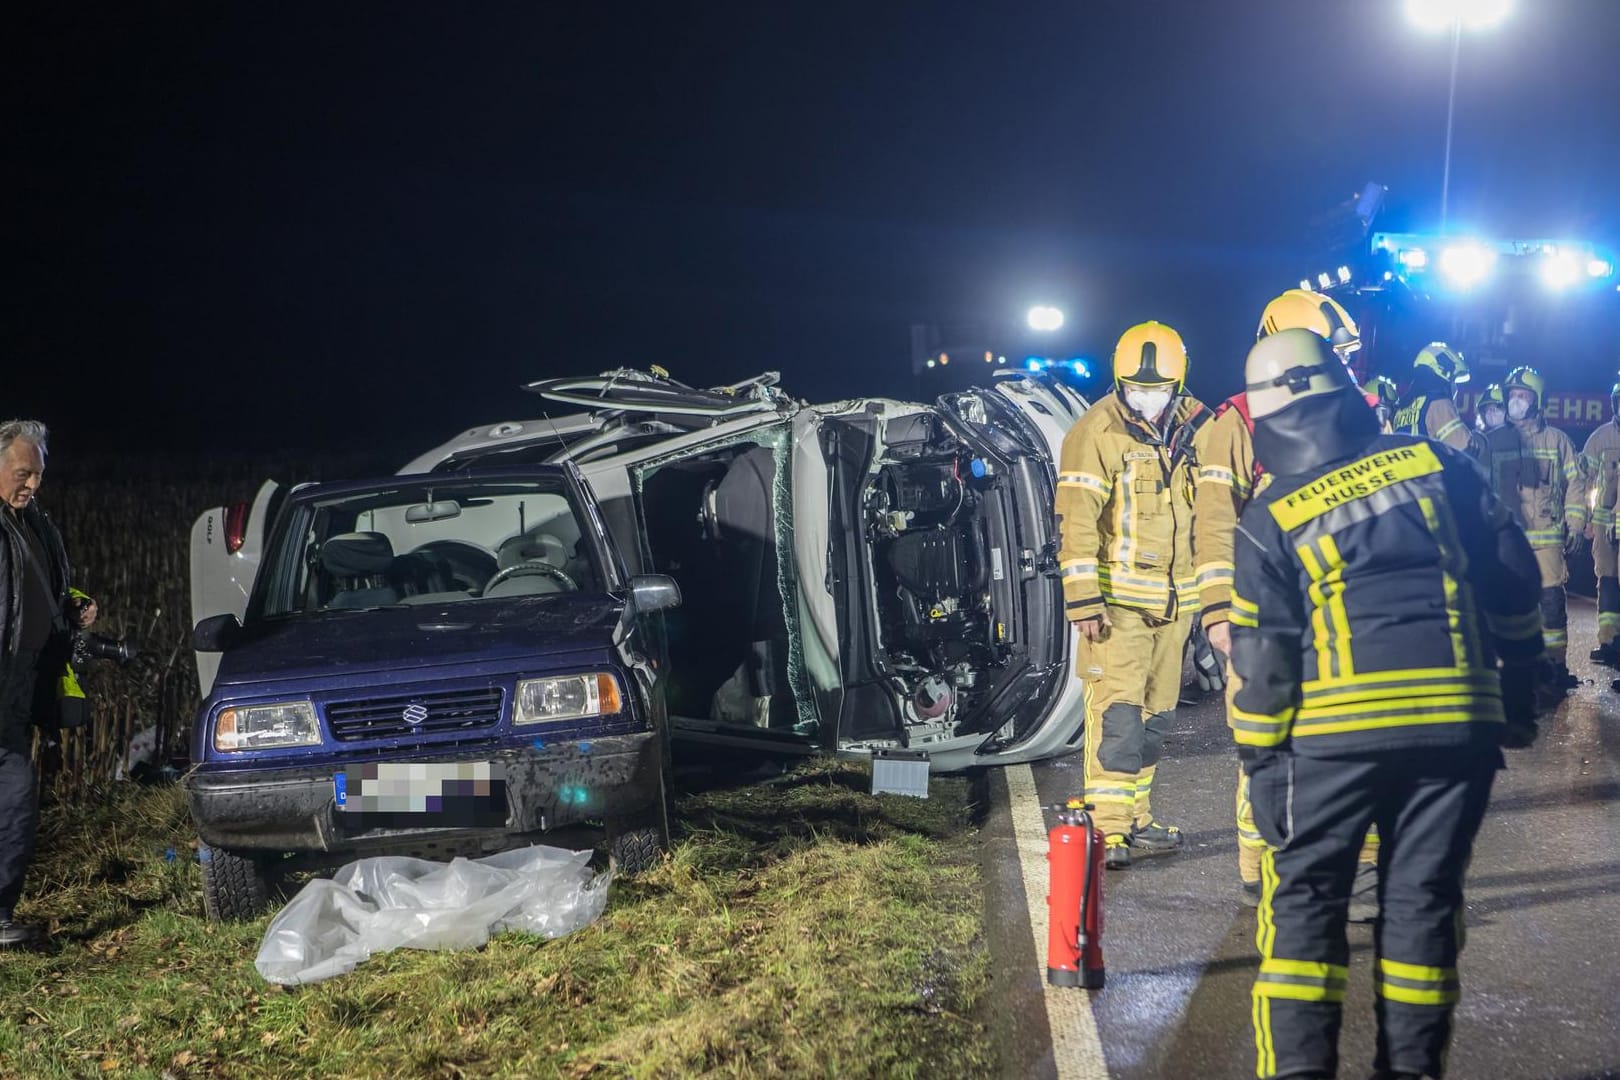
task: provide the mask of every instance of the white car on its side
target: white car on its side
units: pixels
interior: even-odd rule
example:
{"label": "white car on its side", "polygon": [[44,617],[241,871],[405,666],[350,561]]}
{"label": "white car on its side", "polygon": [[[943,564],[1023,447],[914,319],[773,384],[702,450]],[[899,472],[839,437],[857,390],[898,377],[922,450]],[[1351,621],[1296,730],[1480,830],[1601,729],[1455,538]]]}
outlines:
{"label": "white car on its side", "polygon": [[[416,478],[500,465],[573,464],[600,512],[582,527],[603,529],[625,562],[625,575],[664,574],[680,584],[681,606],[659,613],[668,657],[665,706],[677,755],[700,753],[703,744],[782,754],[907,754],[938,772],[1048,758],[1076,750],[1084,711],[1073,669],[1076,646],[1056,574],[1055,465],[1065,433],[1088,405],[1081,396],[1049,375],[1021,373],[926,404],[866,398],[810,406],[781,392],[774,373],[711,390],[685,386],[656,369],[536,382],[527,389],[576,412],[474,428],[417,457],[399,472]],[[251,506],[213,509],[198,520],[191,537],[194,621],[247,609],[264,533],[282,500],[268,483]],[[512,521],[442,570],[470,596],[514,566],[565,567],[584,541],[540,523]],[[205,695],[218,654],[198,653]]]}

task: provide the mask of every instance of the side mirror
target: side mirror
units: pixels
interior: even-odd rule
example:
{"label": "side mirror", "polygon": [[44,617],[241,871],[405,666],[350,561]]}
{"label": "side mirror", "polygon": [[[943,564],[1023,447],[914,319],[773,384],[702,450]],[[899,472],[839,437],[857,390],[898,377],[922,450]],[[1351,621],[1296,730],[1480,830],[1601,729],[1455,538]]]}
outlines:
{"label": "side mirror", "polygon": [[629,604],[637,614],[646,614],[678,607],[682,603],[679,585],[672,577],[658,574],[646,574],[633,576],[629,582]]}
{"label": "side mirror", "polygon": [[201,620],[195,627],[192,634],[192,647],[197,652],[212,653],[223,652],[232,645],[242,631],[242,625],[235,613],[226,613]]}

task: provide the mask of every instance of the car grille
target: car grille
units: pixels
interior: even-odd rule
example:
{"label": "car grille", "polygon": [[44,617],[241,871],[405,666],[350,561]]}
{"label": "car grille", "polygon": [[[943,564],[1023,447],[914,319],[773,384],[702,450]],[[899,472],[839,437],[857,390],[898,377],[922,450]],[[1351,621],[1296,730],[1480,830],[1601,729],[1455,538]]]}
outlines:
{"label": "car grille", "polygon": [[494,727],[500,720],[504,693],[500,686],[330,702],[325,705],[326,719],[334,738],[341,742],[426,735],[465,733]]}

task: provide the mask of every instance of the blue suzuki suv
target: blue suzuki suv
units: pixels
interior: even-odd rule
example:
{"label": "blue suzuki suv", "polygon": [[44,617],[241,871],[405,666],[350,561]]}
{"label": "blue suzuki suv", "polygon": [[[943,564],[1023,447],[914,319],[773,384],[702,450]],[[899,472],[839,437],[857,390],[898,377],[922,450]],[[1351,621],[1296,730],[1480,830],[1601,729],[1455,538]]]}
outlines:
{"label": "blue suzuki suv", "polygon": [[219,654],[217,674],[196,718],[185,790],[200,837],[205,905],[211,918],[251,917],[265,905],[274,880],[289,870],[373,854],[478,855],[581,828],[605,829],[610,851],[631,869],[645,864],[668,842],[665,796],[669,757],[661,682],[665,672],[660,611],[680,603],[678,588],[668,576],[626,576],[589,493],[571,466],[526,466],[304,486],[287,494],[276,511],[247,593],[246,615],[225,614],[198,623],[193,643],[200,652]]}

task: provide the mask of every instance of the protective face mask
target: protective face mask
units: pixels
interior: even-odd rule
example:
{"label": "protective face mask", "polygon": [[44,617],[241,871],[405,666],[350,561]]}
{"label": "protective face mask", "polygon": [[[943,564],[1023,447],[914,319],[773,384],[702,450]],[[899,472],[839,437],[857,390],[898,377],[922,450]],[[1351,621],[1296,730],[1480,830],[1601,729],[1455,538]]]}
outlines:
{"label": "protective face mask", "polygon": [[1482,411],[1482,420],[1487,431],[1493,431],[1502,427],[1505,422],[1505,416],[1501,407],[1492,405],[1485,407]]}
{"label": "protective face mask", "polygon": [[1157,422],[1171,401],[1172,395],[1169,390],[1146,390],[1131,388],[1126,390],[1124,396],[1126,404],[1141,417],[1151,423]]}
{"label": "protective face mask", "polygon": [[1524,419],[1529,414],[1530,403],[1522,398],[1513,398],[1507,402],[1507,411],[1509,418],[1516,421]]}

